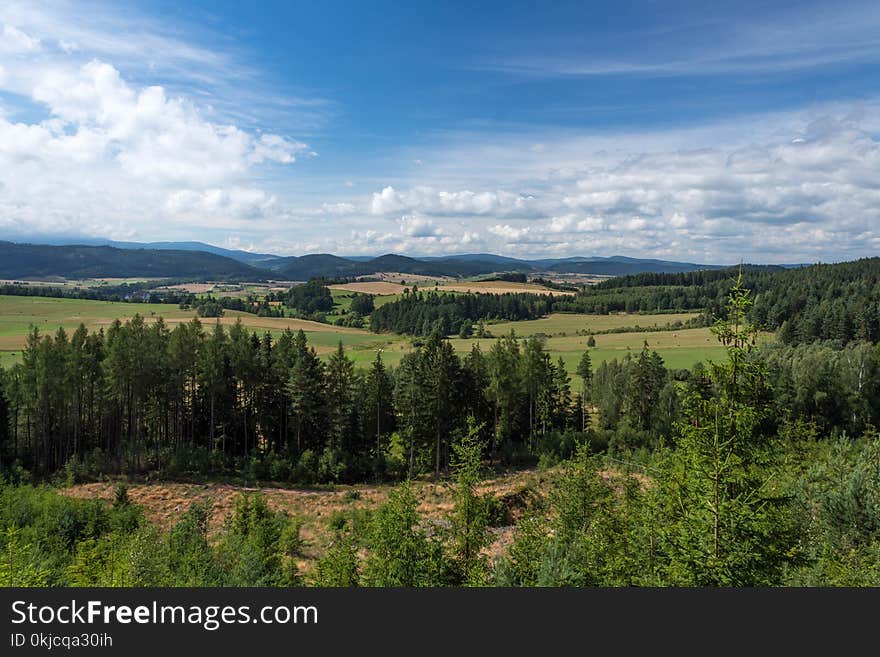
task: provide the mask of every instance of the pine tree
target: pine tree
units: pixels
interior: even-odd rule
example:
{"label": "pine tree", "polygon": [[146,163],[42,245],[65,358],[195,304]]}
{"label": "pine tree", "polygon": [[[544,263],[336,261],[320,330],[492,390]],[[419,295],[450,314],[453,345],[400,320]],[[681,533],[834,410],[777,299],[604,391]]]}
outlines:
{"label": "pine tree", "polygon": [[750,301],[739,278],[731,291],[728,308],[728,319],[717,322],[713,330],[727,349],[727,360],[712,366],[710,375],[715,391],[707,399],[693,393],[682,402],[686,419],[680,422],[676,450],[662,463],[661,490],[667,516],[663,523],[667,551],[669,556],[668,575],[672,583],[688,585],[761,585],[776,581],[792,542],[784,499],[774,493],[771,480],[765,469],[756,467],[767,455],[760,426],[769,409],[757,392],[764,378],[764,366],[747,356],[754,342],[755,330],[744,318]]}
{"label": "pine tree", "polygon": [[355,425],[355,386],[356,380],[353,361],[346,356],[342,342],[340,341],[335,352],[331,356],[325,368],[329,436],[331,445],[334,449],[352,451],[353,445],[352,435]]}
{"label": "pine tree", "polygon": [[549,355],[544,350],[541,341],[535,336],[525,342],[522,359],[523,369],[523,383],[528,396],[529,418],[528,423],[530,448],[534,443],[535,426],[539,419],[543,420],[543,434],[550,413],[548,391],[553,373]]}
{"label": "pine tree", "polygon": [[653,428],[660,392],[663,386],[666,373],[662,360],[656,353],[649,350],[646,341],[642,350],[632,364],[624,402],[624,413],[634,428],[644,431]]}
{"label": "pine tree", "polygon": [[500,446],[516,435],[520,418],[519,414],[524,394],[522,376],[521,354],[518,341],[512,330],[509,335],[502,337],[494,343],[487,359],[489,374],[489,397],[494,406],[494,426],[491,452],[495,454]]}
{"label": "pine tree", "polygon": [[408,481],[390,492],[387,502],[377,509],[371,520],[368,539],[368,555],[364,565],[363,581],[366,586],[397,587],[438,586],[448,582],[449,566],[444,556],[441,543],[435,537],[429,538],[420,525],[420,517],[417,511],[418,503]]}
{"label": "pine tree", "polygon": [[430,425],[430,413],[424,401],[427,397],[425,373],[420,348],[403,356],[396,371],[394,399],[398,415],[397,423],[405,435],[408,447],[408,477],[412,479],[416,470],[416,460],[425,444],[429,441],[433,429]]}
{"label": "pine tree", "polygon": [[200,388],[207,397],[209,408],[209,439],[208,448],[213,451],[216,446],[217,410],[222,391],[227,382],[226,377],[228,351],[227,334],[218,319],[210,335],[205,341],[198,364]]}
{"label": "pine tree", "polygon": [[14,457],[13,450],[10,438],[10,421],[8,392],[10,375],[0,367],[0,470],[6,469],[11,463]]}
{"label": "pine tree", "polygon": [[300,330],[296,336],[293,346],[293,362],[287,382],[287,390],[294,427],[295,453],[299,455],[306,449],[314,449],[320,447],[319,442],[320,436],[324,429],[323,421],[326,415],[326,398],[323,365],[312,348],[308,347],[304,332]]}
{"label": "pine tree", "polygon": [[453,458],[452,463],[455,480],[455,506],[449,517],[448,535],[453,557],[462,583],[474,585],[484,584],[488,573],[486,560],[481,554],[481,550],[489,543],[490,537],[488,530],[488,501],[477,493],[476,488],[482,478],[482,462],[483,446],[479,437],[482,429],[470,416],[466,433],[453,446]]}
{"label": "pine tree", "polygon": [[581,418],[581,431],[585,431],[589,416],[587,408],[590,401],[590,393],[592,386],[593,374],[591,358],[588,350],[583,353],[576,370],[576,374],[582,379],[582,392],[579,407]]}
{"label": "pine tree", "polygon": [[365,439],[375,445],[375,452],[377,459],[383,452],[382,437],[395,429],[395,419],[393,401],[393,382],[383,363],[380,350],[377,350],[376,357],[365,379],[364,411],[362,415],[362,422]]}
{"label": "pine tree", "polygon": [[435,478],[439,478],[441,468],[445,466],[449,440],[459,417],[458,411],[460,396],[456,384],[460,377],[461,364],[450,343],[444,338],[443,334],[435,331],[431,336],[421,354],[427,394],[423,402],[430,408],[430,423],[433,427],[434,441],[434,468]]}

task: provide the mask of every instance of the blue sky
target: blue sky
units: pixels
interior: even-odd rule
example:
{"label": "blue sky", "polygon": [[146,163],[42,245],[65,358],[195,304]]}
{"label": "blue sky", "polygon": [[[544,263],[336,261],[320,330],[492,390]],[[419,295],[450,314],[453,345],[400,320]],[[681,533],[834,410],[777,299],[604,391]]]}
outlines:
{"label": "blue sky", "polygon": [[401,3],[373,2],[236,2],[36,3],[12,1],[0,4],[0,237],[11,239],[104,238],[143,241],[194,239],[225,246],[287,254],[312,252],[437,254],[490,251],[514,256],[628,255],[710,262],[834,261],[875,254],[880,246],[880,36],[880,5],[869,3],[485,2]]}

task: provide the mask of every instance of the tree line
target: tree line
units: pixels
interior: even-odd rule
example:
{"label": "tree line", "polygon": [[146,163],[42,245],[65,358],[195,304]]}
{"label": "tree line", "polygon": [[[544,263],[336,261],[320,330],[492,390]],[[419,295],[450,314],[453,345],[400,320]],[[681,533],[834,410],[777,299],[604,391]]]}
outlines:
{"label": "tree line", "polygon": [[301,331],[256,335],[237,322],[228,329],[218,322],[206,325],[197,319],[171,327],[160,318],[152,323],[137,315],[124,323],[118,320],[105,330],[90,332],[82,325],[71,334],[61,328],[53,335],[42,335],[35,327],[28,335],[21,362],[0,375],[0,458],[6,467],[15,462],[41,476],[66,468],[96,476],[103,472],[241,472],[265,479],[301,481],[352,481],[446,471],[450,463],[452,439],[471,416],[481,422],[491,458],[510,461],[537,454],[538,438],[586,425],[576,414],[586,412],[579,393],[573,396],[563,361],[553,362],[538,339],[522,341],[511,335],[500,340],[485,354],[477,347],[462,359],[438,332],[404,356],[397,368],[386,368],[379,351],[368,369],[356,368],[341,344],[324,362]]}
{"label": "tree line", "polygon": [[[815,265],[787,269],[771,267],[742,266],[742,285],[751,290],[753,302],[748,312],[748,318],[762,329],[777,331],[781,341],[787,344],[800,344],[823,340],[878,342],[880,335],[880,258],[866,258],[851,262]],[[638,274],[611,279],[585,289],[574,297],[558,299],[554,302],[554,310],[602,314],[612,312],[649,312],[702,310],[708,324],[715,317],[725,317],[727,312],[727,294],[737,270],[726,269],[672,274]]]}
{"label": "tree line", "polygon": [[385,304],[375,309],[371,316],[370,329],[375,332],[388,331],[406,335],[427,336],[434,332],[439,332],[443,335],[458,334],[464,325],[470,325],[481,320],[501,320],[512,321],[534,319],[548,314],[553,308],[554,296],[525,293],[482,294],[442,292],[434,291],[422,292],[414,285],[411,290],[407,288],[400,299]]}
{"label": "tree line", "polygon": [[29,285],[22,283],[9,283],[0,285],[0,295],[13,296],[62,298],[137,303],[167,303],[171,304],[192,303],[195,295],[184,290],[172,289],[154,289],[161,285],[172,285],[175,281],[164,281],[160,283],[153,281],[151,282],[123,283],[116,285],[105,285],[89,287],[60,287],[44,285]]}

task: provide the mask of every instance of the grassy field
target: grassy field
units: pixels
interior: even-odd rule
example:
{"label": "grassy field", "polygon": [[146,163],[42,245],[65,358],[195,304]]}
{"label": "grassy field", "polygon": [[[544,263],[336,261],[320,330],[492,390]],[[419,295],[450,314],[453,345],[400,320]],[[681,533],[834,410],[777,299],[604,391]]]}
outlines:
{"label": "grassy field", "polygon": [[502,336],[514,330],[518,336],[528,336],[540,334],[551,336],[562,334],[575,334],[579,331],[597,332],[636,326],[645,328],[654,327],[660,328],[678,321],[684,322],[697,316],[697,313],[655,314],[646,315],[626,314],[591,315],[555,313],[545,318],[526,321],[494,323],[488,326],[493,336]]}
{"label": "grassy field", "polygon": [[[171,325],[192,319],[195,312],[181,310],[174,304],[134,304],[98,301],[33,297],[0,296],[0,365],[7,367],[18,361],[29,327],[34,324],[43,333],[54,333],[61,325],[70,333],[82,322],[91,330],[106,328],[117,317],[124,321],[138,312],[150,322],[161,316]],[[286,318],[261,318],[250,314],[228,311],[220,321],[228,327],[240,317],[248,329],[261,333],[268,331],[276,336],[287,328],[306,331],[311,345],[325,358],[342,342],[351,358],[361,367],[369,366],[379,348],[387,365],[397,365],[404,354],[412,350],[412,341],[405,337]],[[501,336],[513,329],[520,338],[543,333],[546,337],[545,347],[554,359],[562,357],[569,372],[573,373],[589,339],[585,333],[638,325],[644,327],[688,320],[693,314],[627,315],[579,315],[555,314],[540,320],[494,324],[489,327],[494,336]],[[627,353],[638,352],[645,341],[662,356],[668,368],[688,368],[700,361],[723,357],[723,349],[706,328],[681,330],[600,334],[595,336],[596,346],[591,351],[594,366],[607,359],[625,357]],[[492,347],[493,339],[464,339],[453,338],[451,342],[456,351],[463,356],[478,342],[485,353]],[[351,291],[333,290],[334,297],[341,304],[350,303]],[[203,324],[209,327],[215,320],[204,317]],[[377,302],[394,297],[376,297]]]}
{"label": "grassy field", "polygon": [[[139,313],[149,322],[161,317],[170,325],[191,320],[196,314],[191,310],[181,310],[173,304],[145,304],[37,297],[0,296],[0,363],[7,366],[18,359],[31,325],[36,326],[43,333],[55,333],[60,326],[70,333],[82,323],[90,330],[106,329],[116,317],[123,321]],[[259,333],[268,331],[276,335],[288,328],[292,330],[302,329],[308,333],[310,342],[320,352],[330,352],[340,340],[348,347],[379,345],[388,342],[389,338],[358,329],[339,327],[302,320],[286,318],[262,318],[251,314],[228,310],[220,323],[230,326],[240,317],[246,327]],[[203,325],[208,326],[217,320],[209,318],[202,318]]]}
{"label": "grassy field", "polygon": [[[723,358],[724,350],[707,327],[675,331],[633,332],[595,335],[596,346],[590,349],[593,367],[606,360],[625,358],[628,353],[637,354],[646,341],[650,349],[657,351],[668,368],[690,368],[699,361]],[[543,345],[555,361],[561,356],[567,369],[573,376],[573,384],[580,385],[579,379],[573,374],[584,351],[588,349],[587,344],[588,336],[547,337]],[[484,352],[492,348],[493,339],[452,339],[452,343],[457,352],[467,353],[476,342]],[[631,316],[633,323],[640,316]]]}
{"label": "grassy field", "polygon": [[[337,318],[343,317],[349,310],[354,295],[360,293],[367,293],[374,294],[374,307],[380,307],[385,304],[400,298],[401,294],[380,294],[373,292],[368,292],[358,289],[351,289],[346,285],[339,286],[330,286],[331,293],[334,303],[334,307],[333,312],[327,314],[326,318],[328,322],[333,322]],[[403,291],[403,286],[393,286]],[[394,285],[390,284],[381,283],[381,285]],[[375,283],[365,285],[377,285]],[[359,285],[356,283],[348,285]]]}
{"label": "grassy field", "polygon": [[[646,340],[650,349],[656,350],[669,368],[689,368],[701,361],[724,358],[724,349],[706,327],[679,331],[637,332],[595,335],[596,347],[589,349],[594,367],[604,361],[615,358],[622,359],[629,353],[638,354]],[[588,336],[548,337],[544,343],[554,362],[561,356],[574,382],[579,387],[580,383],[574,372],[583,352],[588,349],[587,344]],[[396,366],[404,355],[412,349],[411,342],[401,337],[382,345],[367,345],[362,343],[347,354],[360,366],[367,366],[375,357],[376,347],[381,346],[383,361],[389,365]],[[453,338],[449,340],[458,354],[463,357],[478,343],[485,354],[492,348],[495,338],[483,339],[465,339]]]}

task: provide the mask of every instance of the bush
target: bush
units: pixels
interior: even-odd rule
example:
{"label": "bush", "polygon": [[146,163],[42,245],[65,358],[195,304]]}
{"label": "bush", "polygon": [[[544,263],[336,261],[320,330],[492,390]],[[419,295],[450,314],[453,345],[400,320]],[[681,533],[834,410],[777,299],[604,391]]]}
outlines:
{"label": "bush", "polygon": [[284,456],[272,452],[265,457],[268,462],[268,473],[272,481],[287,481],[290,479],[292,470],[290,461]]}
{"label": "bush", "polygon": [[302,452],[294,469],[294,478],[296,482],[307,485],[311,485],[317,482],[319,478],[318,459],[313,450],[307,449]]}
{"label": "bush", "polygon": [[327,446],[321,454],[318,464],[318,469],[319,481],[323,483],[337,482],[341,480],[346,471],[345,455]]}

